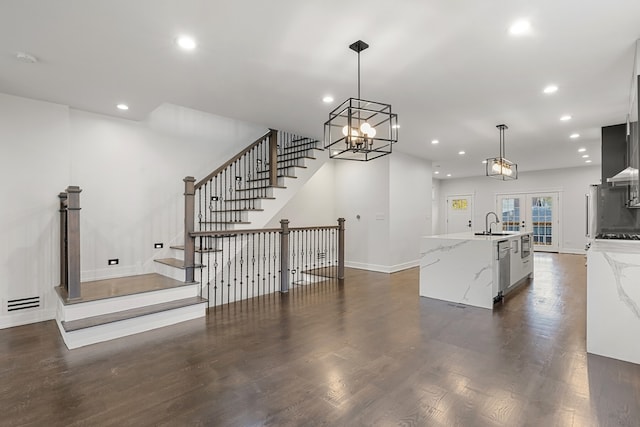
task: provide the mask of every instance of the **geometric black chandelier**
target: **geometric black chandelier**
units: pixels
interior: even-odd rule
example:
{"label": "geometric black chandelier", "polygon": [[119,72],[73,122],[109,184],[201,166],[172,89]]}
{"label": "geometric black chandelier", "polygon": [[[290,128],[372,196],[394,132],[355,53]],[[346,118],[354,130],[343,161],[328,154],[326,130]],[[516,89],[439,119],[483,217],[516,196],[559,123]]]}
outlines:
{"label": "geometric black chandelier", "polygon": [[486,164],[486,176],[503,180],[513,180],[517,179],[518,172],[517,171],[517,164],[506,159],[505,154],[505,138],[504,136],[505,130],[509,128],[504,124],[502,124],[495,126],[499,129],[500,137],[500,149],[499,157],[491,158],[487,159]]}
{"label": "geometric black chandelier", "polygon": [[368,48],[368,44],[359,39],[348,47],[358,53],[358,91],[357,98],[349,98],[331,112],[324,126],[324,148],[329,150],[330,158],[361,161],[368,161],[391,153],[393,144],[398,141],[398,120],[397,115],[392,113],[391,105],[372,101],[360,99],[360,52]]}

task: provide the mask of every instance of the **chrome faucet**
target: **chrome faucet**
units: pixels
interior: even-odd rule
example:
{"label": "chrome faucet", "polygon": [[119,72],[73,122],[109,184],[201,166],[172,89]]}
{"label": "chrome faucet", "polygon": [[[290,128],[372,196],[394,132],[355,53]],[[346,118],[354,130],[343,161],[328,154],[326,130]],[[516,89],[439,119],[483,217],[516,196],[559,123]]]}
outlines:
{"label": "chrome faucet", "polygon": [[[485,233],[490,234],[492,234],[491,227],[492,224],[496,224],[500,222],[498,217],[496,213],[492,211],[486,214],[485,219]],[[489,223],[489,217],[492,213],[497,221]]]}

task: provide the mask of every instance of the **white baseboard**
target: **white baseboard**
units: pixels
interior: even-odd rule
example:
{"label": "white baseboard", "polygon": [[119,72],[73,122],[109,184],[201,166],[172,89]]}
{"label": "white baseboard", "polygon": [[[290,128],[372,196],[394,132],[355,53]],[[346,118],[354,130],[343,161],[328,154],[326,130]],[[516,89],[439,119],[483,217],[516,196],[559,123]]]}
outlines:
{"label": "white baseboard", "polygon": [[2,329],[34,323],[51,320],[55,319],[56,313],[56,308],[51,309],[35,309],[32,311],[4,315],[0,316],[0,329]]}
{"label": "white baseboard", "polygon": [[586,253],[585,249],[567,248],[562,248],[559,252],[561,253],[568,254],[585,255]]}

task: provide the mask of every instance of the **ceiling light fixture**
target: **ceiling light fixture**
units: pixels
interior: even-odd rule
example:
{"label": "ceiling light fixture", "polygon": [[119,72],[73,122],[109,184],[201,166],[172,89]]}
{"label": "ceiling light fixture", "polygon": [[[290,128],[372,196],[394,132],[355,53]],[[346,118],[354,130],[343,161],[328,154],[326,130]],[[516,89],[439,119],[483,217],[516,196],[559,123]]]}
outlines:
{"label": "ceiling light fixture", "polygon": [[[391,105],[372,101],[364,100],[360,98],[360,53],[370,46],[359,39],[348,47],[357,53],[358,57],[357,90],[357,98],[349,98],[329,114],[329,120],[324,123],[324,149],[331,148],[331,158],[362,161],[367,161],[390,154],[392,150],[392,145],[398,141],[398,121],[397,114],[392,113]],[[334,154],[337,150],[338,154]]]}
{"label": "ceiling light fixture", "polygon": [[334,98],[332,96],[326,95],[328,96],[324,96],[322,100],[325,103],[330,103],[334,101]]}
{"label": "ceiling light fixture", "polygon": [[570,135],[571,140],[572,139],[576,139],[580,137],[580,134],[576,133],[574,133]]}
{"label": "ceiling light fixture", "polygon": [[430,143],[435,145],[439,143],[439,140],[435,139],[434,139],[431,141],[432,142]]}
{"label": "ceiling light fixture", "polygon": [[436,174],[436,175],[440,173],[439,171],[435,171],[434,174]]}
{"label": "ceiling light fixture", "polygon": [[127,104],[121,103],[119,105],[118,103],[116,107],[120,110],[125,111],[129,109],[129,106]]}
{"label": "ceiling light fixture", "polygon": [[543,89],[543,92],[546,94],[550,94],[554,93],[558,91],[558,86],[554,85],[549,85]]}
{"label": "ceiling light fixture", "polygon": [[462,150],[458,152],[459,155],[463,155],[466,153],[464,152],[466,151]]}
{"label": "ceiling light fixture", "polygon": [[450,177],[452,176],[452,174],[448,174],[445,176]]}
{"label": "ceiling light fixture", "polygon": [[582,154],[582,158],[587,158],[591,157],[587,154],[583,155]]}
{"label": "ceiling light fixture", "polygon": [[586,152],[586,148],[580,148],[579,147],[578,152]]}
{"label": "ceiling light fixture", "polygon": [[185,50],[193,50],[195,49],[197,45],[195,41],[192,37],[188,36],[180,36],[176,41],[179,47],[180,47]]}
{"label": "ceiling light fixture", "polygon": [[512,35],[514,35],[518,36],[528,34],[531,30],[531,25],[529,21],[523,19],[515,22],[510,26],[509,31]]}
{"label": "ceiling light fixture", "polygon": [[16,59],[21,62],[26,63],[37,63],[38,59],[34,56],[28,53],[24,52],[17,52],[16,55]]}
{"label": "ceiling light fixture", "polygon": [[592,163],[592,160],[586,160],[585,163]]}
{"label": "ceiling light fixture", "polygon": [[568,121],[572,119],[572,116],[570,115],[564,115],[560,117],[560,120],[563,121]]}
{"label": "ceiling light fixture", "polygon": [[504,123],[496,126],[499,130],[500,137],[499,146],[499,157],[491,158],[487,159],[486,168],[486,176],[503,180],[513,180],[517,179],[517,164],[506,159],[505,154],[505,138],[504,136],[505,130],[509,128]]}

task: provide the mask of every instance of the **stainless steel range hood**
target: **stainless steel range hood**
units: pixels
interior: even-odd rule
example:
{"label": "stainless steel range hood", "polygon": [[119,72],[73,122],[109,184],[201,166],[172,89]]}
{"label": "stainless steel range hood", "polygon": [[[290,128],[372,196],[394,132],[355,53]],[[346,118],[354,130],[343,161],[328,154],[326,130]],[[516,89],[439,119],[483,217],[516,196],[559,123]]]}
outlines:
{"label": "stainless steel range hood", "polygon": [[626,168],[617,174],[612,177],[607,178],[607,182],[615,186],[618,185],[630,185],[633,181],[638,180],[638,169],[630,166]]}

